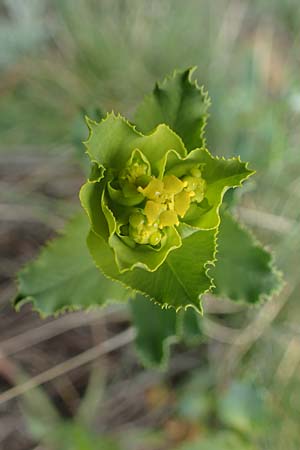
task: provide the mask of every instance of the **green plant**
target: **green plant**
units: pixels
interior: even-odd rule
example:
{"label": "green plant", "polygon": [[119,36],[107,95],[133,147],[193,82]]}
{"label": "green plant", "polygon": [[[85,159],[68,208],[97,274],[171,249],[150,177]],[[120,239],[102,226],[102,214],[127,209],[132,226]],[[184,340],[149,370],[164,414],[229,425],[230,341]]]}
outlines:
{"label": "green plant", "polygon": [[238,224],[229,211],[233,203],[232,198],[223,197],[228,189],[238,187],[254,173],[238,158],[225,159],[212,156],[206,148],[205,129],[209,99],[204,90],[191,80],[193,69],[175,72],[155,87],[154,91],[139,106],[133,123],[114,113],[109,114],[99,122],[87,118],[90,135],[85,143],[91,166],[90,176],[79,193],[86,215],[79,213],[67,226],[63,235],[52,241],[42,252],[38,259],[19,273],[19,293],[14,304],[19,307],[29,300],[42,315],[56,314],[68,310],[104,305],[110,300],[123,302],[130,298],[132,317],[137,330],[137,346],[145,364],[161,364],[165,359],[168,343],[175,339],[188,342],[201,337],[201,295],[210,292],[225,295],[234,300],[253,304],[271,295],[280,285],[280,278],[273,266],[271,256],[245,229]]}

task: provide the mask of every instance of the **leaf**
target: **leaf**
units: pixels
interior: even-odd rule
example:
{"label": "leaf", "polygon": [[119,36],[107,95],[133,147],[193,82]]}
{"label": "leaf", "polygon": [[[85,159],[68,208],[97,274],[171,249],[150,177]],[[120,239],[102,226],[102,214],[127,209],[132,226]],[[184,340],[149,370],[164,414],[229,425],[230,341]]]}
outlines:
{"label": "leaf", "polygon": [[137,334],[135,344],[141,360],[145,366],[164,368],[168,362],[170,344],[179,341],[183,341],[188,344],[199,342],[202,336],[200,325],[200,315],[192,308],[178,312],[177,314],[173,308],[163,308],[143,296],[139,294],[130,301],[130,306],[133,324],[137,330]]}
{"label": "leaf", "polygon": [[[172,163],[167,164],[166,172],[179,176],[190,164],[198,164],[201,168],[202,177],[206,182],[206,191],[204,201],[198,204],[193,202],[191,207],[183,219],[185,223],[200,229],[211,229],[219,226],[220,220],[219,211],[224,195],[228,189],[242,186],[242,182],[246,180],[255,173],[246,166],[249,164],[241,162],[239,158],[233,158],[229,159],[214,157],[205,149],[195,149],[179,164],[172,159]],[[202,205],[205,201],[207,206]]]}
{"label": "leaf", "polygon": [[150,301],[141,295],[137,295],[136,298],[131,300],[130,303],[133,323],[137,331],[136,341],[136,348],[142,362],[147,366],[165,366],[169,355],[169,344],[177,340],[176,335],[176,327],[177,315],[174,309],[164,309]]}
{"label": "leaf", "polygon": [[64,311],[103,305],[109,300],[125,300],[129,293],[120,285],[109,280],[100,272],[96,268],[86,246],[85,238],[88,232],[89,225],[84,214],[79,214],[66,226],[63,235],[52,240],[42,251],[37,259],[29,264],[18,273],[19,291],[14,305],[18,308],[28,301],[33,302],[33,308],[45,316]]}
{"label": "leaf", "polygon": [[91,231],[88,237],[87,243],[96,265],[107,276],[122,283],[122,284],[142,293],[162,306],[173,306],[176,310],[191,305],[201,313],[200,297],[203,293],[208,292],[212,287],[210,275],[207,274],[209,265],[213,263],[215,251],[215,240],[216,230],[209,230],[207,231],[198,231],[183,240],[183,245],[175,251],[169,254],[167,259],[155,272],[151,272],[138,268],[122,273],[120,273],[116,264],[113,252],[105,240]]}
{"label": "leaf", "polygon": [[178,333],[181,337],[184,342],[189,345],[197,344],[202,341],[204,337],[202,331],[201,324],[202,316],[193,308],[189,308],[184,311],[181,311],[178,315]]}
{"label": "leaf", "polygon": [[265,297],[271,296],[273,292],[280,288],[281,282],[281,278],[279,272],[274,268],[272,255],[262,247],[260,243],[256,241],[246,228],[242,226],[227,212],[222,215],[219,235],[218,236],[218,244],[217,263],[210,273],[214,280],[216,287],[214,294],[221,296],[227,297],[235,301],[242,301],[253,304]]}
{"label": "leaf", "polygon": [[135,117],[136,127],[144,133],[148,132],[154,128],[160,123],[165,123],[181,137],[189,151],[195,148],[201,148],[205,146],[204,131],[208,116],[207,112],[210,102],[207,94],[202,87],[198,86],[197,81],[192,82],[191,77],[195,68],[191,68],[183,71],[175,71],[171,76],[166,78],[161,84],[156,84],[153,93],[145,98],[137,110]]}
{"label": "leaf", "polygon": [[111,169],[122,169],[130,158],[133,150],[138,149],[144,154],[151,164],[152,168],[155,168],[157,164],[165,155],[167,151],[171,149],[176,151],[181,156],[186,156],[186,150],[181,139],[165,124],[159,124],[150,134],[144,135],[137,131],[133,125],[132,125],[119,115],[117,117],[112,112],[103,120],[98,123],[87,118],[87,122],[90,132],[89,137],[85,144],[87,152],[90,157],[91,161],[95,162],[100,166]]}
{"label": "leaf", "polygon": [[77,155],[82,162],[86,162],[86,155],[83,154],[82,147],[82,143],[87,137],[87,128],[84,119],[85,115],[89,117],[96,121],[102,120],[105,116],[101,108],[97,107],[89,107],[88,109],[80,108],[71,125],[71,129],[70,131],[72,144],[73,144],[76,150]]}

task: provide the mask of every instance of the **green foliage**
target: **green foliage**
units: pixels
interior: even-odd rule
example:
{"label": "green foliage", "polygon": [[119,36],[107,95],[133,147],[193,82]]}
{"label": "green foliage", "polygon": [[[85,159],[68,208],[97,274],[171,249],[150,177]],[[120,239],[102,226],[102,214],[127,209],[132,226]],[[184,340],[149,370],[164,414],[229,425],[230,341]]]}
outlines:
{"label": "green foliage", "polygon": [[[168,305],[178,309],[184,306],[193,305],[196,309],[200,310],[199,296],[210,289],[211,285],[211,280],[207,273],[207,263],[214,260],[215,242],[215,230],[210,231],[200,231],[191,235],[185,239],[185,245],[181,246],[177,251],[171,253],[165,263],[158,268],[154,273],[143,269],[137,268],[124,273],[120,273],[115,262],[112,250],[104,239],[98,236],[94,233],[90,232],[87,243],[96,264],[107,276],[119,281],[124,285],[129,287],[144,294],[163,306]],[[197,257],[197,266],[194,262]]]}
{"label": "green foliage", "polygon": [[270,253],[255,239],[246,228],[241,226],[227,211],[222,216],[218,240],[218,262],[212,269],[210,273],[214,280],[216,287],[215,294],[221,296],[227,297],[235,301],[243,301],[250,304],[256,303],[261,299],[269,296],[280,287],[281,281],[280,275],[273,264],[273,259]]}
{"label": "green foliage", "polygon": [[137,350],[143,363],[149,366],[159,366],[164,364],[169,352],[169,344],[176,339],[177,330],[176,327],[177,316],[174,309],[163,309],[158,305],[151,302],[140,295],[137,295],[135,299],[131,301],[132,319],[137,331],[136,344]]}
{"label": "green foliage", "polygon": [[120,285],[113,283],[97,271],[86,247],[85,238],[88,228],[84,214],[80,214],[70,222],[64,231],[63,235],[48,243],[37,259],[20,271],[18,276],[19,292],[14,305],[19,308],[26,302],[32,302],[35,309],[45,316],[68,310],[80,309],[103,305],[109,300],[125,300],[129,294]]}
{"label": "green foliage", "polygon": [[135,117],[135,122],[138,128],[145,133],[149,132],[161,123],[165,123],[173,129],[183,140],[188,150],[191,150],[197,147],[201,148],[205,146],[204,132],[207,119],[207,112],[210,102],[207,93],[205,93],[203,87],[198,87],[197,82],[191,82],[192,73],[196,69],[194,68],[183,71],[179,71],[164,80],[161,84],[157,83],[152,94],[146,97],[137,110]]}
{"label": "green foliage", "polygon": [[197,344],[202,341],[204,337],[202,333],[202,323],[201,325],[202,317],[194,308],[188,308],[185,310],[181,311],[177,319],[178,325],[178,334],[185,343],[189,345]]}
{"label": "green foliage", "polygon": [[[300,389],[295,388],[293,381],[298,376],[291,376],[293,365],[288,365],[285,376],[274,386],[273,382],[277,364],[281,361],[277,354],[279,346],[283,352],[290,348],[287,341],[278,337],[287,334],[287,322],[293,321],[288,333],[288,339],[297,338],[295,319],[299,316],[299,269],[299,212],[295,205],[299,196],[299,89],[298,60],[300,7],[298,0],[269,0],[237,2],[192,0],[187,3],[181,0],[151,1],[141,0],[96,2],[92,0],[59,0],[51,3],[50,11],[42,10],[42,55],[35,51],[38,47],[32,39],[41,22],[37,20],[31,20],[25,34],[7,5],[12,5],[22,20],[28,24],[28,10],[50,2],[40,0],[32,2],[5,0],[1,23],[3,37],[1,57],[8,69],[3,75],[1,94],[1,140],[4,159],[17,149],[24,156],[24,144],[37,144],[36,155],[49,153],[65,140],[70,141],[70,124],[77,115],[78,105],[91,105],[98,101],[107,110],[121,111],[129,117],[140,97],[154,81],[175,67],[185,67],[197,63],[201,69],[201,80],[207,87],[213,101],[207,138],[212,154],[239,155],[245,160],[249,160],[260,173],[250,187],[251,191],[243,202],[243,206],[256,208],[255,233],[276,252],[276,260],[288,276],[293,292],[284,309],[247,356],[239,363],[238,370],[252,374],[257,373],[260,380],[271,372],[271,376],[263,381],[274,395],[274,407],[279,409],[278,419],[271,429],[266,429],[264,442],[259,448],[277,450],[299,450],[299,403],[294,399]],[[24,194],[28,200],[28,212],[37,199],[22,190],[22,196],[11,190],[21,203]],[[288,220],[296,222],[294,228],[283,232],[276,224]],[[235,325],[244,325],[244,314],[234,318]],[[278,402],[289,384],[290,398]],[[257,307],[247,312],[247,319],[257,313]],[[245,222],[253,225],[252,216],[242,216]],[[227,315],[223,321],[232,325],[233,316]],[[265,219],[265,213],[269,213],[269,221]],[[212,341],[212,350],[218,345]],[[214,357],[207,364],[213,364]]]}
{"label": "green foliage", "polygon": [[141,360],[146,366],[150,366],[165,367],[168,361],[170,344],[174,342],[181,341],[190,344],[198,342],[202,339],[202,335],[199,315],[192,307],[181,311],[177,315],[173,308],[163,309],[159,306],[141,295],[137,295],[130,303],[132,315],[132,320],[137,332],[136,343],[136,347]]}

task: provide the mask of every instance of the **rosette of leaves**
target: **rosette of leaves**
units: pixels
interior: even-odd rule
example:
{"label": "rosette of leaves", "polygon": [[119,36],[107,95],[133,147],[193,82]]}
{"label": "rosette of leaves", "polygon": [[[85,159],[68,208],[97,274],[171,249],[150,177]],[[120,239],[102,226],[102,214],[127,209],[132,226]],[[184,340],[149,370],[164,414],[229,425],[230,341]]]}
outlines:
{"label": "rosette of leaves", "polygon": [[[68,224],[65,233],[43,250],[39,258],[19,273],[19,293],[15,303],[18,307],[27,301],[33,302],[34,308],[46,315],[69,309],[84,308],[104,304],[109,300],[126,301],[130,296],[132,316],[137,329],[137,343],[147,362],[160,363],[164,358],[165,343],[179,338],[186,341],[194,340],[202,332],[197,312],[201,312],[201,295],[216,288],[218,295],[225,295],[233,300],[255,303],[272,293],[280,285],[278,274],[273,268],[271,255],[228,213],[219,216],[225,191],[239,186],[254,173],[238,158],[224,159],[212,155],[206,147],[205,132],[209,99],[205,91],[191,80],[193,68],[181,72],[177,71],[156,86],[153,92],[139,106],[133,122],[111,112],[99,122],[86,117],[89,133],[85,145],[91,168],[89,177],[80,192],[80,200],[85,211]],[[149,318],[149,327],[144,327],[145,315]],[[238,268],[238,281],[234,275]]]}

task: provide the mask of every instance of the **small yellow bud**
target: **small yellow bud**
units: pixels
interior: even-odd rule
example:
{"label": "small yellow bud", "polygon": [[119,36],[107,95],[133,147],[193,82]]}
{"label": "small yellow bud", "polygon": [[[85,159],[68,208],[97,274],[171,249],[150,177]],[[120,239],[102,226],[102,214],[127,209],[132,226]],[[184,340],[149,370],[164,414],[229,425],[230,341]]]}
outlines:
{"label": "small yellow bud", "polygon": [[198,168],[195,167],[191,169],[190,172],[193,177],[201,178],[202,174],[199,168]]}
{"label": "small yellow bud", "polygon": [[134,182],[137,178],[147,174],[147,168],[146,164],[142,164],[135,162],[128,168],[128,170],[130,173],[132,179]]}
{"label": "small yellow bud", "polygon": [[143,228],[139,229],[131,227],[130,226],[129,235],[136,243],[141,244],[147,244],[149,240],[149,231]]}
{"label": "small yellow bud", "polygon": [[196,190],[198,186],[198,178],[190,176],[187,176],[183,179],[185,180],[187,184],[186,189],[187,192],[191,192]]}
{"label": "small yellow bud", "polygon": [[183,179],[187,182],[187,184],[186,191],[190,193],[193,197],[193,201],[201,202],[203,199],[205,194],[206,182],[203,178],[194,177],[190,176],[188,176]]}
{"label": "small yellow bud", "polygon": [[154,246],[159,244],[161,240],[161,233],[158,231],[157,231],[152,234],[151,235],[149,239],[149,243]]}
{"label": "small yellow bud", "polygon": [[140,213],[133,213],[129,218],[129,222],[132,227],[137,228],[141,227],[145,222],[145,217]]}

